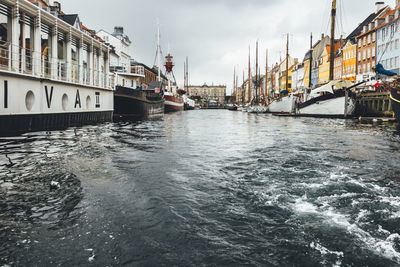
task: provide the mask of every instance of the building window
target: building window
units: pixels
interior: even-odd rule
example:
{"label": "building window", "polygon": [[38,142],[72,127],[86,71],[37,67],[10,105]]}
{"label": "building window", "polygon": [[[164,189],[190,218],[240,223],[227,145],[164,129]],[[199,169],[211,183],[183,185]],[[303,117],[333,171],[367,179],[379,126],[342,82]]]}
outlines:
{"label": "building window", "polygon": [[371,51],[369,48],[367,51],[367,58],[369,59],[371,56]]}
{"label": "building window", "polygon": [[367,72],[370,72],[370,63],[368,63],[367,66]]}
{"label": "building window", "polygon": [[361,74],[361,66],[358,66],[358,74]]}
{"label": "building window", "polygon": [[358,61],[361,61],[361,52],[359,52],[358,55]]}
{"label": "building window", "polygon": [[367,65],[363,64],[363,73],[367,72],[366,71],[366,66]]}
{"label": "building window", "polygon": [[395,49],[399,49],[399,39],[398,39],[396,40],[395,41]]}
{"label": "building window", "polygon": [[359,39],[358,44],[359,44],[359,48],[361,48],[361,41],[362,43],[361,39]]}
{"label": "building window", "polygon": [[371,42],[371,35],[368,35],[367,40],[368,38],[368,44],[372,43]]}
{"label": "building window", "polygon": [[376,34],[374,31],[372,34],[372,42],[375,42]]}
{"label": "building window", "polygon": [[363,53],[363,60],[367,59],[366,58],[366,50],[364,50]]}
{"label": "building window", "polygon": [[363,40],[363,44],[365,47],[366,43],[366,37],[364,37]]}
{"label": "building window", "polygon": [[376,56],[375,51],[375,47],[372,47],[372,57],[375,57]]}

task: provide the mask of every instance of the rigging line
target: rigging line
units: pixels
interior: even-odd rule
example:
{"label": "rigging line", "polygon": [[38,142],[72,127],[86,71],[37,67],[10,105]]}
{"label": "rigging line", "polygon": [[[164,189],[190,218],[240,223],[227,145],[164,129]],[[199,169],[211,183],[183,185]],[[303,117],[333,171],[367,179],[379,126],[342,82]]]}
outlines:
{"label": "rigging line", "polygon": [[[325,20],[327,16],[326,16],[329,5],[329,4],[331,0],[326,0],[325,3],[324,7],[325,6],[324,10],[322,14],[321,22],[325,21]],[[324,30],[323,28],[323,26],[324,28],[323,23],[321,23],[321,27],[320,31],[325,33],[327,31],[322,31]],[[328,17],[330,17],[329,14]]]}

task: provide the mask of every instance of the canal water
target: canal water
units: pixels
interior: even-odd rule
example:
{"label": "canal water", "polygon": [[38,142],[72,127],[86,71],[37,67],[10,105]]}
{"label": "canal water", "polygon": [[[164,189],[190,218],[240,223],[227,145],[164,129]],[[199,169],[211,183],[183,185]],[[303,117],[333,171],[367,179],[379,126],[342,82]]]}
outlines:
{"label": "canal water", "polygon": [[[163,120],[84,127],[65,131],[33,133],[17,137],[0,139],[0,266],[205,266],[398,266],[400,262],[400,137],[391,127],[362,126],[350,121],[303,118],[289,118],[250,114],[239,112],[200,110],[167,115]],[[59,183],[59,188],[50,186],[53,181]]]}

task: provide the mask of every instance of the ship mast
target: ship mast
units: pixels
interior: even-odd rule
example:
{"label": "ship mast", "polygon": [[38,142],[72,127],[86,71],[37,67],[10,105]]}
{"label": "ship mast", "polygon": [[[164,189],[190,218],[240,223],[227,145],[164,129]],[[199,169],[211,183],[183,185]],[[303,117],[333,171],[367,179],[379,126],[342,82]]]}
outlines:
{"label": "ship mast", "polygon": [[310,58],[309,75],[309,88],[313,87],[312,86],[312,79],[311,81],[312,74],[313,52],[313,37],[311,32],[310,41]]}
{"label": "ship mast", "polygon": [[287,40],[286,57],[286,89],[289,93],[288,82],[289,84],[288,78],[289,62],[289,34],[287,34]]}
{"label": "ship mast", "polygon": [[238,69],[236,72],[236,90],[235,99],[235,103],[238,103],[238,96],[237,98],[238,90],[238,79],[239,81],[238,74]]}
{"label": "ship mast", "polygon": [[248,65],[248,78],[249,76],[248,81],[248,98],[250,104],[251,101],[251,71],[250,67],[251,69],[250,64],[250,47],[249,45],[249,50]]}
{"label": "ship mast", "polygon": [[160,39],[160,25],[158,20],[157,25],[157,57],[158,73],[158,81],[161,82],[161,56]]}
{"label": "ship mast", "polygon": [[268,83],[268,49],[266,49],[266,69],[265,84],[265,92],[267,100],[269,98]]}
{"label": "ship mast", "polygon": [[236,88],[236,66],[234,66],[234,72],[233,87],[233,97],[232,101],[235,102]]}
{"label": "ship mast", "polygon": [[330,81],[333,80],[334,76],[334,56],[335,50],[334,52],[335,40],[335,28],[336,10],[336,0],[334,0],[332,1],[331,20],[331,38],[330,45],[331,49],[330,54],[330,62],[329,79]]}
{"label": "ship mast", "polygon": [[188,66],[189,62],[188,64],[188,57],[186,57],[186,73],[185,71],[186,77],[186,87],[185,89],[187,93],[188,91],[189,83],[189,79]]}
{"label": "ship mast", "polygon": [[259,88],[258,73],[259,75],[258,70],[258,40],[256,43],[256,69],[255,86],[255,103],[258,103],[258,92]]}

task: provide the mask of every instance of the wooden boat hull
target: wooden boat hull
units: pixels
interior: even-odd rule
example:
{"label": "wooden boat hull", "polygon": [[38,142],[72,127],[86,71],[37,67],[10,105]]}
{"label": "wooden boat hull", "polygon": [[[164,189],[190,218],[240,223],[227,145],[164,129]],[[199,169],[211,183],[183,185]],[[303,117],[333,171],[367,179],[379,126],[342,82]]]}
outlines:
{"label": "wooden boat hull", "polygon": [[162,94],[155,94],[154,92],[140,91],[124,87],[117,86],[116,90],[114,93],[114,119],[122,118],[141,119],[145,119],[164,115],[164,100]]}
{"label": "wooden boat hull", "polygon": [[178,98],[174,96],[170,95],[165,95],[165,113],[183,111],[184,109],[184,101],[182,98]]}
{"label": "wooden boat hull", "polygon": [[392,108],[394,112],[395,116],[397,122],[400,122],[400,91],[395,89],[391,89],[391,96],[392,104]]}

